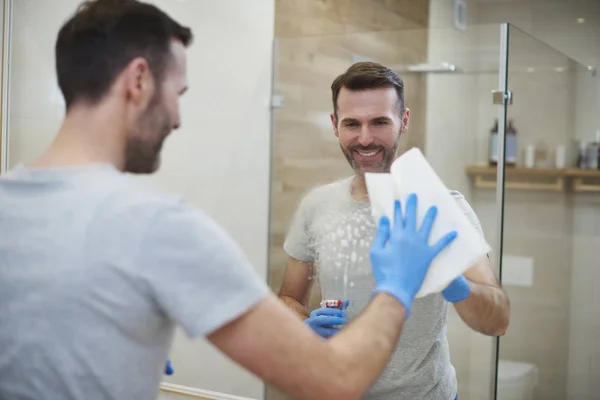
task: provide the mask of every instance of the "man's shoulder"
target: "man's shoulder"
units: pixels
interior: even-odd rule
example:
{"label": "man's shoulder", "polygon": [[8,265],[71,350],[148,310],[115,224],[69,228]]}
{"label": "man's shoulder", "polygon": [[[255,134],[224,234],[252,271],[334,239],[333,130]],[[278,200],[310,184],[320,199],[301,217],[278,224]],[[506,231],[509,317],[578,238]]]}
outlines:
{"label": "man's shoulder", "polygon": [[483,235],[481,224],[473,208],[467,200],[463,194],[458,191],[454,190],[450,190],[450,194],[452,195],[455,200],[457,204],[461,209],[475,228]]}
{"label": "man's shoulder", "polygon": [[456,190],[450,190],[451,195],[459,206],[466,212],[472,212],[472,208],[471,206],[464,195],[460,192]]}
{"label": "man's shoulder", "polygon": [[312,206],[337,199],[341,196],[348,195],[349,193],[352,177],[341,179],[328,183],[315,186],[308,191],[304,196],[301,203],[305,206]]}
{"label": "man's shoulder", "polygon": [[144,245],[144,252],[148,254],[163,251],[166,244],[171,243],[170,247],[175,249],[178,245],[182,248],[201,247],[197,239],[201,235],[205,243],[219,243],[223,241],[223,235],[214,221],[199,209],[186,202],[182,197],[161,192],[150,184],[136,177],[124,177],[120,183],[113,184],[110,192],[105,195],[94,209],[89,231],[98,243],[111,243],[114,248],[132,247],[137,248],[143,243],[152,243],[152,245]]}
{"label": "man's shoulder", "polygon": [[449,190],[449,191],[451,195],[454,199],[458,201],[461,200],[466,200],[465,196],[460,192],[458,190],[450,189]]}
{"label": "man's shoulder", "polygon": [[120,210],[126,210],[134,213],[145,210],[158,210],[162,208],[174,206],[182,202],[181,197],[163,192],[137,177],[123,175],[119,181],[115,183],[106,202],[105,202],[107,209]]}
{"label": "man's shoulder", "polygon": [[123,174],[118,177],[96,187],[90,186],[88,190],[97,192],[96,203],[93,222],[97,227],[134,234],[134,232],[141,233],[156,228],[156,224],[167,211],[180,211],[188,208],[183,199],[179,196],[161,192],[149,182],[136,176]]}

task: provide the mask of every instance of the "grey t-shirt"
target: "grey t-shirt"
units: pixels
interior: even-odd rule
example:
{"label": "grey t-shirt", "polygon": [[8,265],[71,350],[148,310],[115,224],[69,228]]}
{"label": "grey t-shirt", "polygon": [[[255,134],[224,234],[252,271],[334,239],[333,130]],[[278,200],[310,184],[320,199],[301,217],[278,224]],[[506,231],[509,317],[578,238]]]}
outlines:
{"label": "grey t-shirt", "polygon": [[267,285],[257,275],[245,256],[229,235],[207,216],[176,198],[160,194],[110,166],[102,165],[35,170],[19,167],[0,178],[0,378],[0,400],[86,399],[145,400],[156,397],[176,324],[180,324],[191,338],[203,337],[244,313],[270,293]]}
{"label": "grey t-shirt", "polygon": [[[302,201],[293,221],[283,248],[291,257],[314,265],[324,299],[350,299],[350,306],[347,311],[349,320],[353,319],[365,308],[375,287],[369,257],[369,252],[377,227],[371,215],[369,202],[357,202],[351,196],[352,177],[313,189]],[[364,399],[375,400],[454,400],[457,393],[456,373],[450,362],[448,343],[446,338],[447,304],[440,293],[414,300],[410,317],[405,324],[397,349],[391,361],[375,384],[367,393]],[[476,228],[482,233],[480,224],[473,210],[459,192],[451,191],[452,195]]]}

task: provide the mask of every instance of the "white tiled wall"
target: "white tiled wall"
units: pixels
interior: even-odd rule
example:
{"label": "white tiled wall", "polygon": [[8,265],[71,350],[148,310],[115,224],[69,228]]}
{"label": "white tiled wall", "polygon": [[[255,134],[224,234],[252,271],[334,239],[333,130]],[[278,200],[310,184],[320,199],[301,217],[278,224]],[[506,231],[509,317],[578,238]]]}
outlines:
{"label": "white tiled wall", "polygon": [[[244,0],[201,1],[197,0],[151,0],[195,32],[195,41],[188,53],[188,77],[190,89],[182,99],[183,126],[167,141],[163,154],[163,165],[158,173],[147,179],[164,190],[179,193],[217,219],[234,237],[249,256],[260,275],[266,279],[267,258],[270,142],[270,97],[274,7],[274,0],[251,2]],[[64,113],[64,105],[56,84],[53,47],[59,27],[77,7],[79,0],[14,0],[10,94],[9,161],[11,167],[35,157],[49,144],[58,128]],[[254,398],[262,397],[263,383],[234,364],[204,342],[190,343],[179,333],[174,344],[172,358],[176,373],[169,381],[183,385]]]}

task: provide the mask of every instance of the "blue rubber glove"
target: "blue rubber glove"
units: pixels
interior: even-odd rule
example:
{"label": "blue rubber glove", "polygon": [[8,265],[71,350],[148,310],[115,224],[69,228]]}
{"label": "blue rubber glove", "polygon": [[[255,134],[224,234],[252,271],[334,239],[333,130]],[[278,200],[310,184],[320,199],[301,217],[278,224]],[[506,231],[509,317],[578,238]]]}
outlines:
{"label": "blue rubber glove", "polygon": [[171,364],[170,360],[167,360],[166,362],[164,374],[168,375],[172,375],[174,372],[174,370]]}
{"label": "blue rubber glove", "polygon": [[437,212],[437,207],[431,207],[427,212],[420,227],[417,226],[417,197],[414,193],[407,198],[405,217],[403,217],[400,202],[395,202],[394,227],[390,230],[390,223],[387,217],[381,218],[378,230],[370,252],[373,273],[376,283],[375,293],[380,292],[388,292],[402,303],[406,311],[406,316],[408,319],[414,297],[422,285],[430,265],[434,258],[452,242],[457,235],[455,231],[448,233],[432,246],[428,244],[430,233],[434,223]]}
{"label": "blue rubber glove", "polygon": [[470,293],[470,287],[469,283],[465,277],[461,275],[449,284],[447,288],[442,291],[442,295],[446,301],[454,303],[464,300],[469,297]]}
{"label": "blue rubber glove", "polygon": [[[333,308],[322,307],[311,312],[310,317],[305,320],[305,323],[320,336],[324,338],[328,338],[334,335],[340,331],[340,327],[347,323],[345,310]],[[347,302],[344,303],[347,307]],[[343,306],[342,308],[347,308]]]}

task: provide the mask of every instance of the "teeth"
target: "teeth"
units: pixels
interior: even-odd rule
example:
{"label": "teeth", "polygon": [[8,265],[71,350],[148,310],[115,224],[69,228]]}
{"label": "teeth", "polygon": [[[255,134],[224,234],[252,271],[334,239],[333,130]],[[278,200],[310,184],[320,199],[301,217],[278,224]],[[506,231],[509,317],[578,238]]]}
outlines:
{"label": "teeth", "polygon": [[358,152],[361,156],[365,157],[369,157],[373,156],[379,152],[376,149],[375,151],[364,153],[366,152]]}

